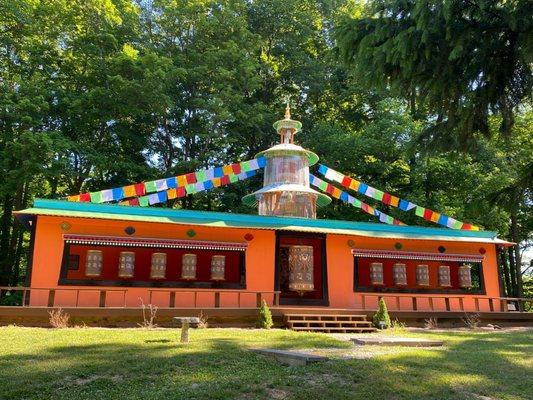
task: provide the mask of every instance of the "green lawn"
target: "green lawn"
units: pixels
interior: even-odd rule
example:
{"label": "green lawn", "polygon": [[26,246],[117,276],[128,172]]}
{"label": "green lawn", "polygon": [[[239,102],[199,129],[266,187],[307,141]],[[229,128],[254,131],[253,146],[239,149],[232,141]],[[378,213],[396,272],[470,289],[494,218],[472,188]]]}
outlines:
{"label": "green lawn", "polygon": [[[0,399],[169,399],[366,399],[486,399],[533,399],[533,332],[493,333],[478,332],[422,333],[424,337],[441,338],[447,341],[446,349],[367,349],[375,355],[366,359],[342,359],[343,347],[347,353],[353,352],[349,343],[338,341],[324,334],[299,333],[282,330],[265,331],[230,329],[191,330],[191,343],[184,345],[178,344],[179,330],[109,329],[86,328],[52,329],[0,327]],[[333,360],[306,367],[285,367],[246,349],[260,346],[282,348],[337,348]]]}

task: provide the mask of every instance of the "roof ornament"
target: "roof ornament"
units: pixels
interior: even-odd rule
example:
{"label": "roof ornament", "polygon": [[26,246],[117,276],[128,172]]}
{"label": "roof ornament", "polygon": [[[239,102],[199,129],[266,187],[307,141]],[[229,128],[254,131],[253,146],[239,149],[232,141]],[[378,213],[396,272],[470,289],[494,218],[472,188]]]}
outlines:
{"label": "roof ornament", "polygon": [[286,106],[285,112],[284,119],[278,121],[274,123],[274,127],[280,136],[280,144],[294,144],[294,135],[301,129],[302,125],[299,121],[291,120],[290,103],[290,96],[286,94],[285,98]]}

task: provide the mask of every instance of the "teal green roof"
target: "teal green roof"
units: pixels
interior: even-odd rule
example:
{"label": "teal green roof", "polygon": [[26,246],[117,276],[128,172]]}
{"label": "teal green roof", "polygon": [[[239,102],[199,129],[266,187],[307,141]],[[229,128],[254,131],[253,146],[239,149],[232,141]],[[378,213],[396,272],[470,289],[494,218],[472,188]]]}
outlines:
{"label": "teal green roof", "polygon": [[122,206],[114,204],[99,204],[53,200],[36,199],[32,208],[27,209],[16,212],[18,218],[23,221],[32,215],[59,216],[82,218],[89,218],[175,224],[198,225],[222,228],[240,228],[299,231],[374,237],[477,242],[496,243],[508,243],[497,238],[496,233],[489,231],[466,231],[429,227],[388,225],[379,223],[355,222],[351,221],[265,216],[217,212],[159,208],[151,208],[127,206]]}

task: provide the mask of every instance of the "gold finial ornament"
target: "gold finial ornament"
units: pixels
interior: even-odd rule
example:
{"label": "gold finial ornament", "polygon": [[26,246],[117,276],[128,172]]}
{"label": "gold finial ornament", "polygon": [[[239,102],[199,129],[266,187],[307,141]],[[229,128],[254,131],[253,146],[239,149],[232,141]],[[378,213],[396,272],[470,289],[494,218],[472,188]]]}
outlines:
{"label": "gold finial ornament", "polygon": [[284,115],[285,120],[289,120],[291,119],[290,108],[290,97],[288,94],[285,98],[286,102],[285,117]]}

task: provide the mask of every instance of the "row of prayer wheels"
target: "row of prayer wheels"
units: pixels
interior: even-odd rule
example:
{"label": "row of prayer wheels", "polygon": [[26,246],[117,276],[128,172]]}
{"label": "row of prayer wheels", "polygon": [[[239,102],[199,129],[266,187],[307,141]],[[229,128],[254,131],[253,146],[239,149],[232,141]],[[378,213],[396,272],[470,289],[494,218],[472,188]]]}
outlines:
{"label": "row of prayer wheels", "polygon": [[[97,277],[101,275],[103,264],[103,255],[101,250],[89,250],[87,253],[85,275],[92,277]],[[120,253],[118,267],[118,276],[122,278],[130,278],[134,276],[135,264],[135,252],[124,251]],[[151,260],[150,279],[166,279],[167,253],[152,253]],[[197,277],[197,258],[196,254],[183,254],[182,261],[181,279],[188,280],[195,280]],[[214,255],[211,259],[211,280],[220,281],[225,279],[225,255]]]}

